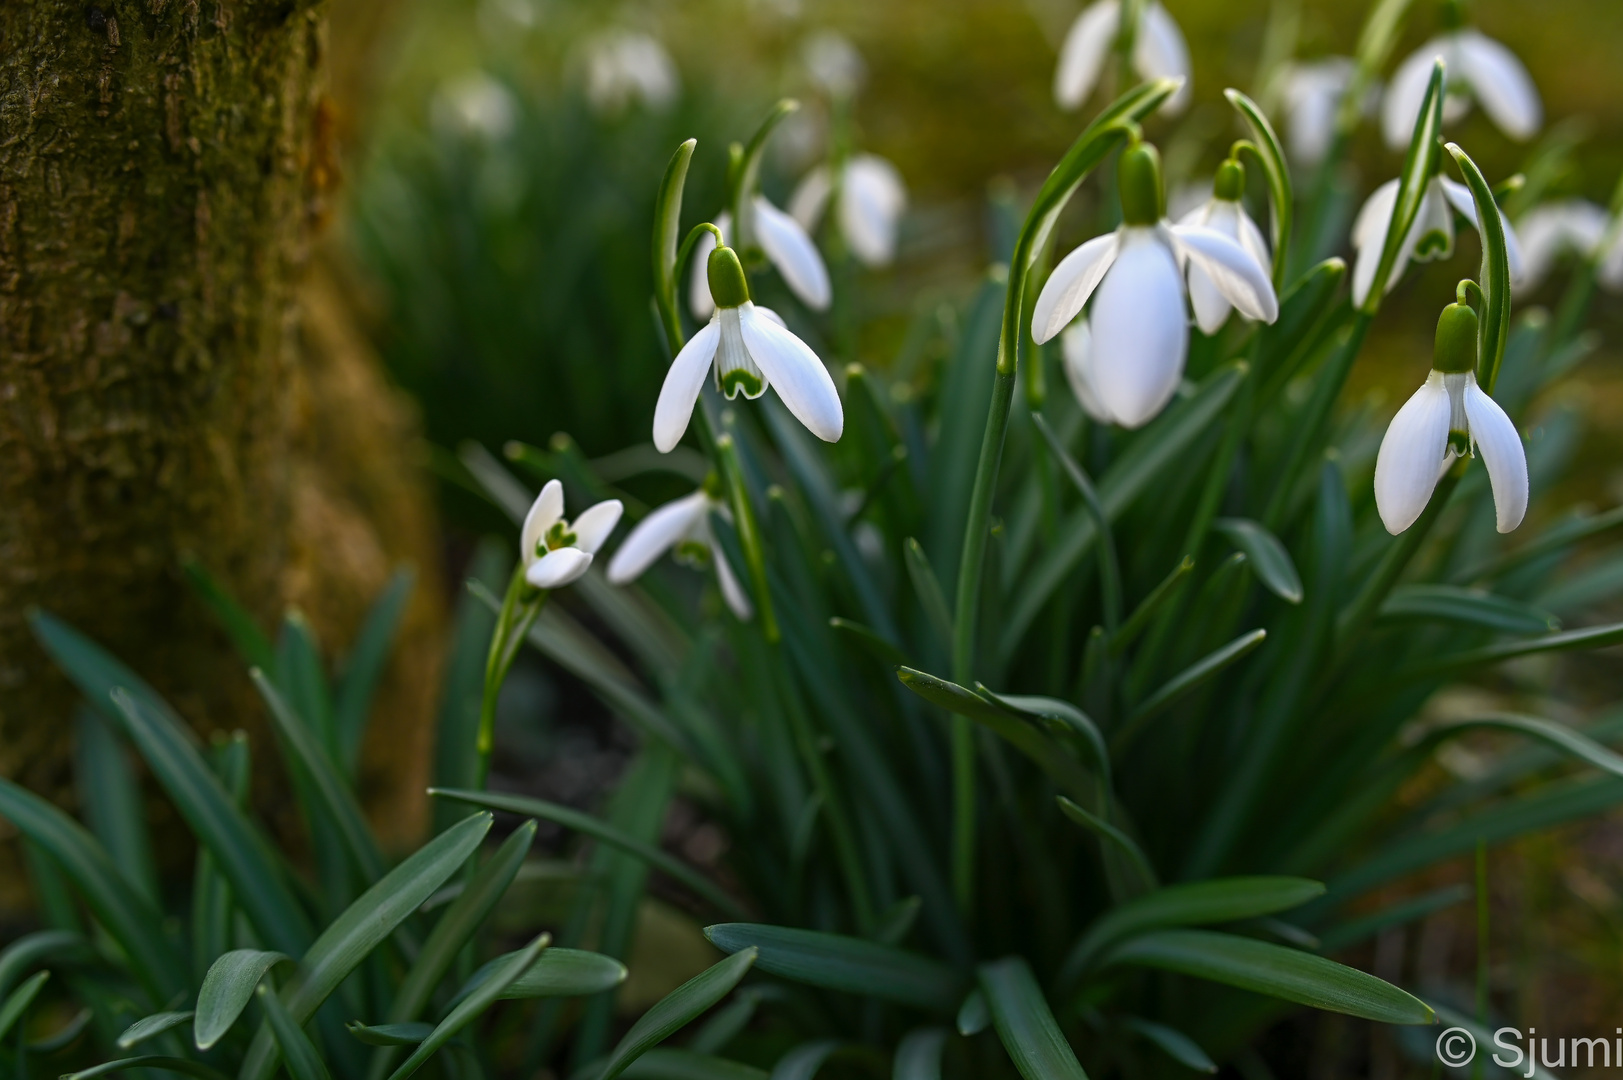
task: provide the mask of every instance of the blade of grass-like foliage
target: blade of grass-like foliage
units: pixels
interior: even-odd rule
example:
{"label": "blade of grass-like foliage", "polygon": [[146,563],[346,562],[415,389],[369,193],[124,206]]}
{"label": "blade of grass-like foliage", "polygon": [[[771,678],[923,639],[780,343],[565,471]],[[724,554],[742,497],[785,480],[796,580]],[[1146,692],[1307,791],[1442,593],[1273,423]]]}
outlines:
{"label": "blade of grass-like foliage", "polygon": [[1177,1029],[1156,1022],[1133,1016],[1126,1016],[1122,1018],[1123,1025],[1144,1036],[1175,1061],[1196,1072],[1217,1073],[1218,1067],[1200,1045]]}
{"label": "blade of grass-like foliage", "polygon": [[1284,290],[1286,262],[1291,243],[1294,199],[1290,174],[1280,143],[1268,119],[1252,99],[1237,89],[1228,88],[1223,95],[1242,117],[1253,135],[1255,154],[1262,165],[1269,193],[1273,260],[1272,277],[1276,291]]}
{"label": "blade of grass-like foliage", "polygon": [[914,895],[898,900],[879,915],[875,922],[871,936],[874,940],[886,945],[899,945],[908,935],[916,924],[923,902],[921,897]]}
{"label": "blade of grass-like foliage", "polygon": [[665,170],[655,202],[652,259],[654,278],[654,292],[666,337],[666,346],[673,358],[684,344],[676,295],[678,240],[685,182],[697,139],[689,138],[678,146]]}
{"label": "blade of grass-like foliage", "polygon": [[136,1021],[117,1037],[117,1046],[121,1049],[126,1050],[148,1039],[182,1025],[194,1017],[194,1010],[169,1011],[153,1014]]}
{"label": "blade of grass-like foliage", "polygon": [[62,1080],[93,1080],[98,1077],[130,1070],[149,1069],[195,1077],[201,1080],[232,1080],[227,1074],[204,1064],[189,1059],[155,1055],[146,1055],[115,1060],[62,1076]]}
{"label": "blade of grass-like foliage", "polygon": [[932,1027],[913,1030],[903,1037],[896,1049],[892,1073],[893,1080],[941,1080],[941,1063],[942,1053],[949,1033],[946,1028]]}
{"label": "blade of grass-like foliage", "polygon": [[320,1055],[301,1026],[293,1020],[274,989],[266,985],[260,985],[256,993],[272,1032],[291,1080],[330,1080],[330,1075]]}
{"label": "blade of grass-like foliage", "polygon": [[196,594],[212,611],[246,665],[259,667],[267,671],[275,671],[276,653],[270,641],[253,617],[243,608],[223,585],[194,556],[184,556],[181,562],[183,575]]}
{"label": "blade of grass-like foliage", "polygon": [[742,154],[731,163],[728,172],[728,208],[732,213],[734,235],[727,239],[740,250],[759,243],[750,225],[754,216],[747,212],[746,202],[756,191],[760,166],[766,143],[772,132],[783,119],[800,108],[799,102],[791,98],[784,98],[776,102],[743,149]]}
{"label": "blade of grass-like foliage", "polygon": [[863,652],[873,657],[886,666],[899,666],[907,663],[907,657],[901,650],[883,637],[876,631],[866,625],[836,616],[829,619],[829,626],[843,635],[847,640],[852,642]]}
{"label": "blade of grass-like foliage", "polygon": [[821,1038],[804,1043],[789,1050],[775,1064],[770,1075],[772,1080],[811,1080],[835,1052],[843,1045],[842,1040],[831,1038]]}
{"label": "blade of grass-like foliage", "polygon": [[[625,981],[629,971],[620,960],[600,953],[575,949],[555,947],[549,949],[502,992],[502,999],[521,999],[545,997],[583,997],[613,989]],[[488,962],[471,976],[453,999],[453,1004],[483,984],[511,953]]]}
{"label": "blade of grass-like foliage", "polygon": [[962,1035],[966,1037],[978,1034],[986,1029],[991,1023],[990,1011],[983,993],[978,986],[966,995],[957,1012],[955,1019],[955,1029]]}
{"label": "blade of grass-like foliage", "polygon": [[1099,541],[1099,572],[1104,625],[1107,634],[1115,635],[1121,622],[1122,590],[1120,567],[1109,519],[1092,480],[1050,427],[1040,412],[1034,412],[1030,415],[1034,426],[1067,477],[1077,489],[1090,513]]}
{"label": "blade of grass-like foliage", "polygon": [[81,705],[75,712],[75,776],[82,812],[90,829],[130,883],[154,906],[159,905],[159,893],[145,809],[124,749],[101,714]]}
{"label": "blade of grass-like foliage", "polygon": [[1456,884],[1386,908],[1336,926],[1325,932],[1320,939],[1320,949],[1326,953],[1336,953],[1364,941],[1389,928],[1415,922],[1439,911],[1472,898],[1474,893],[1468,885]]}
{"label": "blade of grass-like foliage", "polygon": [[690,867],[660,850],[627,835],[589,814],[539,799],[467,790],[430,788],[430,795],[551,821],[587,835],[644,860],[652,866],[675,879],[722,910],[735,915],[745,914],[741,905],[718,886]]}
{"label": "blade of grass-like foliage", "polygon": [[1428,728],[1425,738],[1426,743],[1434,743],[1468,730],[1483,728],[1494,728],[1511,731],[1537,739],[1562,752],[1623,779],[1623,757],[1583,733],[1563,725],[1537,717],[1513,714],[1492,714],[1484,716],[1438,723]]}
{"label": "blade of grass-like foliage", "polygon": [[752,923],[729,923],[708,926],[703,933],[716,947],[732,954],[758,950],[756,965],[763,971],[806,984],[948,1014],[957,1010],[965,989],[964,981],[953,968],[930,957],[864,939],[804,929]]}
{"label": "blade of grass-like foliage", "polygon": [[1303,595],[1303,586],[1295,565],[1285,547],[1275,535],[1260,523],[1242,518],[1217,518],[1213,524],[1214,529],[1230,540],[1236,548],[1246,554],[1253,569],[1264,586],[1275,595],[1291,604],[1301,603]]}
{"label": "blade of grass-like foliage", "polygon": [[351,789],[341,776],[327,750],[316,738],[312,729],[295,716],[289,703],[262,672],[255,668],[250,675],[267,706],[289,763],[308,778],[310,795],[319,807],[312,807],[311,826],[316,827],[318,822],[329,822],[339,835],[361,881],[370,884],[383,875],[384,864],[368,826]]}
{"label": "blade of grass-like foliage", "polygon": [[1192,557],[1186,556],[1158,583],[1108,640],[1109,649],[1112,655],[1121,655],[1130,644],[1146,629],[1163,604],[1176,596],[1180,588],[1194,568],[1195,563]]}
{"label": "blade of grass-like foliage", "polygon": [[765,995],[763,986],[742,988],[725,1006],[717,1008],[688,1041],[688,1049],[696,1053],[708,1055],[719,1054],[751,1023]]}
{"label": "blade of grass-like foliage", "polygon": [[415,1022],[369,1025],[354,1021],[346,1025],[346,1029],[361,1042],[378,1047],[414,1046],[422,1042],[433,1030],[435,1026],[424,1022]]}
{"label": "blade of grass-like foliage", "polygon": [[50,971],[42,970],[27,979],[0,1004],[0,1039],[4,1039],[11,1029],[24,1015],[50,977]]}
{"label": "blade of grass-like foliage", "polygon": [[194,1023],[194,1043],[199,1050],[206,1051],[213,1047],[233,1026],[253,996],[265,974],[277,963],[289,962],[290,958],[279,952],[248,949],[226,952],[212,963],[199,991]]}
{"label": "blade of grass-like foliage", "polygon": [[909,538],[903,542],[904,562],[915,593],[942,646],[950,642],[952,634],[952,617],[939,581],[922,547],[916,539]]}
{"label": "blade of grass-like foliage", "polygon": [[0,996],[7,995],[14,984],[30,966],[54,957],[88,955],[89,943],[81,934],[64,930],[42,930],[20,936],[0,951]]}
{"label": "blade of grass-like foliage", "polygon": [[1061,969],[1060,985],[1068,984],[1113,944],[1131,936],[1157,929],[1218,924],[1269,915],[1301,906],[1325,893],[1324,884],[1304,878],[1277,876],[1247,876],[1170,885],[1118,906],[1096,919],[1068,955]]}
{"label": "blade of grass-like foliage", "polygon": [[95,1009],[86,1006],[53,1033],[40,1039],[27,1041],[24,1046],[26,1054],[48,1056],[58,1052],[77,1040],[95,1017]]}
{"label": "blade of grass-like foliage", "polygon": [[979,984],[991,1014],[993,1024],[1008,1055],[1025,1080],[1087,1080],[1086,1075],[1054,1017],[1026,961],[1019,956],[980,965]]}
{"label": "blade of grass-like foliage", "polygon": [[1412,137],[1399,177],[1399,188],[1395,198],[1382,252],[1367,295],[1361,305],[1361,312],[1372,314],[1378,310],[1397,262],[1397,257],[1418,215],[1428,183],[1437,170],[1439,151],[1438,140],[1442,124],[1445,75],[1443,61],[1439,58],[1434,65]]}
{"label": "blade of grass-like foliage", "polygon": [[1066,818],[1094,834],[1124,857],[1134,879],[1125,883],[1133,896],[1156,889],[1158,878],[1151,863],[1139,845],[1123,831],[1063,795],[1058,797],[1059,808]]}
{"label": "blade of grass-like foliage", "polygon": [[1401,668],[1389,676],[1394,683],[1450,674],[1522,656],[1546,652],[1602,648],[1623,642],[1623,622],[1578,629],[1514,641],[1500,643],[1437,657]]}
{"label": "blade of grass-like foliage", "polygon": [[1472,194],[1477,213],[1477,224],[1483,252],[1482,290],[1484,310],[1480,312],[1477,373],[1484,392],[1493,395],[1510,330],[1510,273],[1504,223],[1492,191],[1474,162],[1457,144],[1450,142],[1446,147]]}
{"label": "blade of grass-like foliage", "polygon": [[308,920],[281,875],[279,862],[270,845],[237,807],[233,799],[176,722],[123,689],[113,692],[113,701],[133,742],[198,840],[212,852],[223,876],[230,882],[234,899],[265,943],[290,955],[302,952],[313,935]]}
{"label": "blade of grass-like foliage", "polygon": [[1582,540],[1619,526],[1623,526],[1623,505],[1599,514],[1581,516],[1555,526],[1530,542],[1487,561],[1472,566],[1454,576],[1455,582],[1473,582],[1494,579],[1544,556],[1564,549]]}
{"label": "blade of grass-like foliage", "polygon": [[412,1075],[442,1046],[453,1036],[482,1013],[502,995],[504,991],[530,967],[550,944],[551,934],[541,933],[524,949],[509,955],[493,968],[487,979],[459,1002],[391,1075],[391,1080],[403,1080]]}
{"label": "blade of grass-like foliage", "polygon": [[[434,838],[376,883],[337,918],[310,947],[300,961],[297,974],[280,994],[295,1022],[302,1025],[357,966],[414,911],[463,865],[477,848],[490,828],[492,816],[478,812]],[[274,1040],[268,1029],[262,1027],[251,1044],[239,1080],[268,1080],[278,1062]]]}
{"label": "blade of grass-like foliage", "polygon": [[[465,590],[459,593],[437,718],[433,781],[436,786],[460,788],[477,786],[478,764],[476,741],[486,661],[496,620],[495,614],[482,600]],[[468,580],[480,582],[487,588],[508,580],[510,563],[501,543],[487,539],[476,548],[468,571]],[[439,801],[433,805],[436,832],[455,823],[456,805]]]}
{"label": "blade of grass-like foliage", "polygon": [[395,572],[369,611],[338,677],[334,699],[334,723],[341,755],[338,760],[350,776],[354,773],[376,689],[386,665],[415,582],[415,572],[408,567]]}
{"label": "blade of grass-like foliage", "polygon": [[771,1074],[761,1069],[727,1059],[679,1049],[654,1049],[644,1054],[631,1064],[621,1075],[631,1080],[767,1080]]}
{"label": "blade of grass-like foliage", "polygon": [[170,940],[159,931],[163,915],[129,883],[89,832],[58,808],[10,781],[0,778],[0,815],[45,851],[73,883],[98,922],[127,954],[132,974],[156,1005],[182,991],[187,985],[184,967]]}
{"label": "blade of grass-like foliage", "polygon": [[1086,764],[1100,777],[1105,788],[1110,789],[1111,766],[1107,746],[1103,736],[1090,717],[1074,705],[1060,699],[1042,696],[997,694],[978,684],[976,689],[980,695],[1008,709],[1044,720],[1050,733],[1075,747]]}
{"label": "blade of grass-like foliage", "polygon": [[28,613],[30,625],[43,648],[77,687],[91,706],[99,710],[116,724],[123,724],[122,718],[109,700],[114,689],[123,688],[171,721],[195,745],[196,737],[161,696],[129,668],[80,632],[46,612],[36,608]]}
{"label": "blade of grass-like foliage", "polygon": [[602,1069],[595,1074],[593,1080],[611,1080],[625,1072],[634,1061],[721,1000],[738,984],[756,960],[757,949],[747,948],[719,962],[670,992],[641,1016],[615,1047]]}
{"label": "blade of grass-like foliage", "polygon": [[285,617],[278,641],[276,671],[278,684],[298,715],[311,729],[334,761],[339,760],[341,751],[334,719],[332,698],[314,631],[304,614],[296,609],[290,609]]}
{"label": "blade of grass-like foliage", "polygon": [[1560,622],[1555,616],[1521,600],[1453,585],[1417,583],[1397,586],[1379,608],[1378,620],[1384,623],[1427,620],[1477,627],[1501,633],[1538,634],[1559,630]]}
{"label": "blade of grass-like foliage", "polygon": [[1145,723],[1184,694],[1211,678],[1261,645],[1267,637],[1267,631],[1260,628],[1241,635],[1173,676],[1134,709],[1123,726],[1112,736],[1112,750],[1119,758],[1142,730]]}
{"label": "blade of grass-like foliage", "polygon": [[1106,963],[1147,966],[1222,983],[1307,1006],[1392,1024],[1427,1024],[1436,1019],[1430,1007],[1412,995],[1376,977],[1316,955],[1249,938],[1207,930],[1163,929],[1135,937],[1113,949]]}
{"label": "blade of grass-like foliage", "polygon": [[[192,962],[195,982],[201,983],[213,958],[227,951],[230,945],[234,907],[229,883],[220,872],[216,858],[206,845],[199,844],[194,874],[191,919]],[[246,734],[239,730],[228,737],[216,734],[211,751],[213,769],[239,811],[246,809],[249,791],[250,753]]]}

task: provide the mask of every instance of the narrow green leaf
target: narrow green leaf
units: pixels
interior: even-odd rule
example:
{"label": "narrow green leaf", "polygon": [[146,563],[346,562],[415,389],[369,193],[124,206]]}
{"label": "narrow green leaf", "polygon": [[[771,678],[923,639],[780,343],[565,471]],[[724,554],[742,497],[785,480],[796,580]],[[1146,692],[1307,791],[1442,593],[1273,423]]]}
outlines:
{"label": "narrow green leaf", "polygon": [[1623,757],[1586,735],[1569,727],[1537,717],[1512,714],[1493,714],[1485,716],[1436,723],[1427,730],[1426,741],[1436,742],[1468,730],[1483,728],[1495,728],[1512,731],[1534,738],[1615,776],[1623,778]]}
{"label": "narrow green leaf", "polygon": [[1270,915],[1300,906],[1326,893],[1323,883],[1303,878],[1279,876],[1244,876],[1170,885],[1113,908],[1095,921],[1066,958],[1060,983],[1067,983],[1112,945],[1134,935],[1160,929],[1218,924]]}
{"label": "narrow green leaf", "polygon": [[1454,580],[1461,582],[1479,581],[1497,578],[1534,560],[1569,547],[1584,539],[1623,525],[1623,505],[1598,514],[1580,516],[1556,525],[1530,542],[1485,562],[1474,565],[1455,576]]}
{"label": "narrow green leaf", "polygon": [[1386,929],[1418,921],[1446,908],[1473,898],[1473,889],[1463,884],[1455,884],[1371,913],[1336,926],[1324,933],[1320,940],[1320,950],[1326,953],[1336,953],[1369,939]]}
{"label": "narrow green leaf", "polygon": [[1103,736],[1090,717],[1075,705],[1060,699],[1042,696],[997,694],[978,684],[977,691],[983,696],[1008,709],[1044,720],[1050,733],[1075,747],[1085,762],[1102,779],[1103,788],[1110,789],[1111,766],[1107,746]]}
{"label": "narrow green leaf", "polygon": [[1111,654],[1119,656],[1150,624],[1150,620],[1160,609],[1163,604],[1174,596],[1193,570],[1195,564],[1192,557],[1185,556],[1162,581],[1158,583],[1130,615],[1108,642]]}
{"label": "narrow green leaf", "polygon": [[147,1016],[131,1024],[117,1039],[118,1048],[126,1050],[143,1041],[182,1025],[193,1018],[194,1014],[193,1010],[161,1012]]}
{"label": "narrow green leaf", "polygon": [[784,1054],[774,1066],[770,1074],[771,1080],[811,1080],[835,1052],[843,1045],[841,1040],[833,1038],[821,1038],[796,1046]]}
{"label": "narrow green leaf", "polygon": [[1450,142],[1446,146],[1471,191],[1477,214],[1477,230],[1482,242],[1483,268],[1481,286],[1484,302],[1479,321],[1478,374],[1483,390],[1491,396],[1494,391],[1510,331],[1511,297],[1505,225],[1492,191],[1474,162],[1457,144]]}
{"label": "narrow green leaf", "polygon": [[1286,548],[1274,534],[1258,522],[1241,518],[1217,518],[1212,526],[1232,542],[1236,548],[1246,554],[1253,569],[1264,586],[1275,595],[1291,604],[1299,604],[1303,597],[1303,586],[1297,570]]}
{"label": "narrow green leaf", "polygon": [[82,705],[75,711],[75,781],[86,823],[130,883],[154,906],[161,903],[143,799],[123,746],[101,714]]}
{"label": "narrow green leaf", "polygon": [[629,1065],[621,1075],[629,1080],[768,1080],[769,1074],[764,1070],[727,1059],[680,1049],[654,1049],[645,1053]]}
{"label": "narrow green leaf", "polygon": [[940,642],[944,645],[952,640],[952,616],[938,579],[921,545],[913,538],[909,538],[903,543],[904,560],[911,583],[929,622],[934,628]]}
{"label": "narrow green leaf", "polygon": [[1086,1075],[1054,1017],[1026,961],[1022,957],[1014,956],[979,966],[979,983],[991,1013],[993,1024],[1009,1056],[1025,1080],[1087,1080]]}
{"label": "narrow green leaf", "polygon": [[874,940],[887,945],[899,945],[913,929],[923,905],[922,897],[914,895],[900,899],[880,914],[870,935]]}
{"label": "narrow green leaf", "polygon": [[0,996],[7,995],[14,984],[30,966],[54,957],[74,957],[78,955],[89,955],[89,942],[78,933],[62,930],[43,930],[20,936],[0,951]]}
{"label": "narrow green leaf", "polygon": [[964,993],[964,980],[948,965],[919,954],[864,939],[811,930],[763,924],[729,923],[707,927],[704,934],[716,947],[733,954],[758,950],[757,967],[769,973],[810,985],[948,1014],[956,1010]]}
{"label": "narrow green leaf", "polygon": [[1264,171],[1268,187],[1271,207],[1271,231],[1273,259],[1272,276],[1276,290],[1283,290],[1286,261],[1291,242],[1294,199],[1290,175],[1280,143],[1269,121],[1257,105],[1247,95],[1236,89],[1228,88],[1223,95],[1240,114],[1252,133]]}
{"label": "narrow green leaf", "polygon": [[95,1009],[86,1006],[64,1024],[51,1034],[40,1039],[27,1041],[23,1046],[27,1054],[49,1056],[60,1051],[78,1039],[95,1017]]}
{"label": "narrow green leaf", "polygon": [[[629,972],[619,959],[596,952],[556,947],[548,949],[500,994],[503,999],[522,999],[544,997],[583,997],[611,990],[623,983]],[[453,1004],[480,987],[513,954],[509,953],[488,962],[471,976],[453,999]]]}
{"label": "narrow green leaf", "polygon": [[1058,804],[1061,811],[1068,819],[1088,830],[1114,848],[1125,858],[1132,869],[1137,880],[1134,888],[1135,894],[1154,889],[1158,883],[1158,878],[1151,863],[1138,844],[1133,839],[1116,827],[1063,795],[1058,797]]}
{"label": "narrow green leaf", "polygon": [[1495,644],[1472,650],[1448,654],[1401,668],[1390,676],[1395,682],[1435,677],[1537,653],[1602,648],[1623,642],[1623,622],[1608,625],[1578,629],[1526,639]]}
{"label": "narrow green leaf", "polygon": [[[191,938],[194,981],[200,985],[212,959],[227,951],[230,945],[235,911],[229,883],[219,870],[216,858],[206,845],[199,844],[194,872],[191,917]],[[247,808],[251,759],[246,733],[238,729],[229,736],[217,734],[211,749],[212,767],[239,811]]]}
{"label": "narrow green leaf", "polygon": [[786,97],[775,103],[729,170],[728,208],[732,211],[733,230],[735,234],[728,237],[729,243],[740,249],[759,244],[751,227],[753,215],[746,213],[746,202],[757,190],[760,164],[767,140],[780,122],[800,107],[798,101]]}
{"label": "narrow green leaf", "polygon": [[978,986],[966,995],[960,1006],[955,1019],[956,1030],[965,1037],[971,1037],[985,1030],[991,1023],[990,1011],[984,994]]}
{"label": "narrow green leaf", "polygon": [[345,1028],[356,1038],[366,1044],[379,1047],[413,1046],[419,1044],[433,1031],[434,1026],[425,1022],[411,1022],[375,1025],[368,1025],[353,1020]]}
{"label": "narrow green leaf", "polygon": [[1560,622],[1554,615],[1540,610],[1523,601],[1490,593],[1483,590],[1444,584],[1417,583],[1397,586],[1383,603],[1379,611],[1379,620],[1387,623],[1403,621],[1435,621],[1482,628],[1502,633],[1539,634],[1559,630]]}
{"label": "narrow green leaf", "polygon": [[408,567],[395,572],[369,611],[338,677],[334,703],[334,722],[341,754],[339,761],[350,776],[355,771],[375,692],[385,668],[415,582],[415,572]]}
{"label": "narrow green leaf", "polygon": [[199,1078],[199,1080],[232,1080],[226,1073],[190,1059],[153,1055],[119,1059],[63,1076],[61,1080],[88,1080],[128,1070],[147,1069],[170,1072]]}
{"label": "narrow green leaf", "polygon": [[1195,1071],[1215,1074],[1219,1068],[1196,1042],[1183,1033],[1169,1026],[1134,1016],[1124,1016],[1121,1021],[1128,1028],[1144,1036],[1175,1061]]}
{"label": "narrow green leaf", "polygon": [[551,821],[587,835],[635,856],[677,880],[725,912],[741,915],[745,912],[742,906],[718,886],[690,867],[660,850],[627,835],[589,814],[539,799],[466,790],[430,788],[430,795]]}
{"label": "narrow green leaf", "polygon": [[1205,979],[1316,1008],[1392,1024],[1428,1024],[1436,1017],[1425,1003],[1385,981],[1319,956],[1245,937],[1204,930],[1163,929],[1132,938],[1110,952],[1107,962],[1151,967]]}
{"label": "narrow green leaf", "polygon": [[688,1041],[688,1050],[705,1055],[715,1055],[723,1051],[752,1021],[768,989],[780,989],[758,985],[741,989],[727,1004],[716,1009]]}
{"label": "narrow green leaf", "polygon": [[[436,725],[436,744],[433,768],[433,784],[442,787],[477,787],[479,766],[476,746],[486,661],[496,620],[495,612],[466,589],[458,597],[449,655],[446,661]],[[476,547],[468,573],[468,581],[488,585],[507,581],[511,565],[501,543],[489,538]],[[455,824],[458,808],[454,803],[438,802],[433,805],[435,832]]]}
{"label": "narrow green leaf", "polygon": [[655,295],[668,340],[666,344],[673,358],[683,344],[677,302],[677,249],[685,183],[692,156],[696,147],[696,139],[689,138],[678,146],[665,170],[655,202],[652,253]]}
{"label": "narrow green leaf", "polygon": [[870,627],[857,622],[839,617],[830,617],[829,626],[839,632],[861,650],[887,666],[898,666],[906,663],[907,658],[902,651]]}
{"label": "narrow green leaf", "polygon": [[550,944],[550,934],[541,933],[524,949],[509,955],[492,968],[490,974],[479,986],[460,1001],[391,1075],[391,1080],[403,1080],[412,1075],[442,1046],[453,1036],[482,1013],[508,989],[537,959]]}
{"label": "narrow green leaf", "polygon": [[1055,459],[1082,497],[1084,505],[1090,512],[1099,541],[1099,568],[1104,627],[1108,634],[1115,634],[1121,621],[1122,591],[1120,567],[1109,519],[1092,480],[1049,426],[1040,412],[1032,412],[1032,422]]}
{"label": "narrow green leaf", "polygon": [[256,992],[280,1051],[288,1073],[292,1080],[330,1080],[330,1075],[320,1055],[301,1026],[293,1020],[274,989],[267,985],[260,985]]}
{"label": "narrow green leaf", "polygon": [[1112,737],[1112,750],[1118,757],[1122,754],[1148,720],[1182,696],[1245,656],[1263,643],[1267,635],[1266,630],[1259,628],[1242,635],[1197,661],[1171,678],[1135,708],[1124,725]]}
{"label": "narrow green leaf", "polygon": [[0,1039],[4,1039],[11,1029],[24,1015],[52,974],[47,970],[42,970],[27,979],[0,1004]]}
{"label": "narrow green leaf", "polygon": [[253,996],[264,975],[277,963],[290,961],[288,957],[280,952],[245,949],[225,953],[212,963],[199,991],[194,1023],[194,1042],[199,1050],[206,1051],[213,1047],[232,1027]]}
{"label": "narrow green leaf", "polygon": [[945,1028],[932,1027],[912,1030],[898,1044],[893,1065],[892,1080],[941,1080],[942,1072],[941,1065],[942,1053],[949,1033]]}
{"label": "narrow green leaf", "polygon": [[619,1042],[594,1080],[612,1080],[622,1074],[638,1058],[724,998],[747,973],[757,956],[755,948],[748,948],[721,961],[673,990],[643,1014]]}
{"label": "narrow green leaf", "polygon": [[168,938],[155,930],[162,925],[162,914],[135,890],[88,831],[55,806],[11,782],[0,777],[0,817],[6,818],[23,834],[46,851],[74,885],[98,921],[129,957],[131,971],[155,1005],[168,1000],[186,987],[186,979],[181,960]]}
{"label": "narrow green leaf", "polygon": [[270,641],[256,621],[217,579],[213,577],[198,559],[187,554],[180,562],[183,575],[195,593],[211,610],[247,666],[256,666],[268,671],[274,671],[276,656]]}
{"label": "narrow green leaf", "polygon": [[1434,65],[1409,148],[1399,175],[1399,186],[1381,255],[1368,293],[1361,306],[1362,311],[1371,314],[1378,310],[1397,262],[1397,256],[1417,217],[1428,184],[1437,170],[1438,138],[1442,123],[1445,75],[1443,62],[1440,57]]}

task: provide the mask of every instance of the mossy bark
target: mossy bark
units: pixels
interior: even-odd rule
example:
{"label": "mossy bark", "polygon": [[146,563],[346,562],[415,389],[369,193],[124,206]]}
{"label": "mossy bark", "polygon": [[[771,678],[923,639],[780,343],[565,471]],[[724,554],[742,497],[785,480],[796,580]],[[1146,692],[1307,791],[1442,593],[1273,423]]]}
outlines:
{"label": "mossy bark", "polygon": [[[181,556],[194,552],[268,626],[289,601],[303,606],[328,645],[348,643],[370,598],[399,561],[418,564],[417,598],[375,722],[390,725],[368,759],[377,816],[398,838],[416,827],[437,656],[434,530],[423,487],[414,470],[415,418],[388,389],[327,276],[310,275],[335,181],[335,109],[326,92],[326,5],[272,0],[100,0],[93,6],[49,0],[9,0],[0,6],[0,772],[48,794],[66,793],[72,692],[31,639],[25,614],[37,604],[94,636],[157,686],[200,728],[264,726],[239,661],[177,575]],[[256,738],[258,759],[272,757],[270,744]]]}

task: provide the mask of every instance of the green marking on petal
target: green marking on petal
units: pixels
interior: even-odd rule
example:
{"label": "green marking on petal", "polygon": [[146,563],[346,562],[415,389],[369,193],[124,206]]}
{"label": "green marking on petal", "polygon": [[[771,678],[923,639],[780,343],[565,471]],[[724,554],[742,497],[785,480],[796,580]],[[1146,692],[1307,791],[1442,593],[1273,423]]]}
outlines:
{"label": "green marking on petal", "polygon": [[[554,551],[564,547],[574,546],[578,543],[576,534],[570,530],[567,521],[558,521],[546,533],[543,541],[547,551]],[[538,545],[538,554],[542,553]]]}
{"label": "green marking on petal", "polygon": [[765,386],[764,381],[754,373],[741,368],[734,368],[721,376],[721,388],[727,399],[734,399],[741,390],[746,397],[752,399],[758,397],[764,392]]}

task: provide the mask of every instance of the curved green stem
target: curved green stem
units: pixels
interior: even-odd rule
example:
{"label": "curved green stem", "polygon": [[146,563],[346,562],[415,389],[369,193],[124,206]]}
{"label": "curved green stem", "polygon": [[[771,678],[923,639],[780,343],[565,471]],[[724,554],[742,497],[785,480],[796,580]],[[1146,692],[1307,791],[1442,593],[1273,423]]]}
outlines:
{"label": "curved green stem", "polygon": [[533,588],[525,578],[525,564],[521,558],[510,579],[493,633],[487,659],[476,745],[477,766],[475,787],[482,790],[487,780],[494,747],[496,712],[500,691],[526,635],[546,603],[550,591]]}

